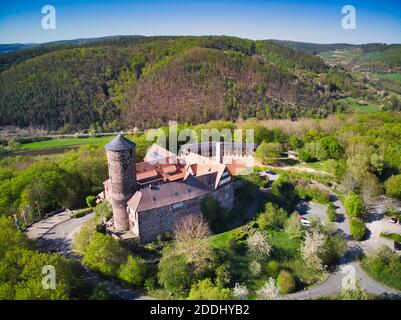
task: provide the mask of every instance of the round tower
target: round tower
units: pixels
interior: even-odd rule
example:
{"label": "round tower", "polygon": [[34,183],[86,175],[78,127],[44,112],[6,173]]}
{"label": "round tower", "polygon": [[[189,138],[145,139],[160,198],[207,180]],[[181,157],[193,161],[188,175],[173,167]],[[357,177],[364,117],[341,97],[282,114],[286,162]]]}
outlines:
{"label": "round tower", "polygon": [[107,155],[109,176],[111,193],[111,201],[113,212],[114,227],[118,230],[125,231],[129,230],[129,218],[127,210],[127,203],[128,201],[136,191],[136,180],[135,157],[135,146],[137,145],[120,134],[105,146]]}

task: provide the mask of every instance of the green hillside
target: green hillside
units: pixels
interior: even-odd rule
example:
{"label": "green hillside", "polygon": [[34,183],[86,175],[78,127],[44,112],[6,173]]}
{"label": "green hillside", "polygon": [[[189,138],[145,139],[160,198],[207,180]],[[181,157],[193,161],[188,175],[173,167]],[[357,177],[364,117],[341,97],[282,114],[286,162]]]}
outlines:
{"label": "green hillside", "polygon": [[326,66],[321,58],[271,42],[250,40],[230,37],[118,37],[81,43],[55,43],[0,55],[1,72],[0,77],[0,126],[13,125],[22,127],[31,126],[52,130],[71,132],[92,127],[104,130],[118,130],[123,127],[134,127],[145,128],[163,124],[170,119],[197,123],[219,118],[234,120],[240,117],[277,118],[294,118],[302,116],[324,116],[336,110],[334,101],[338,96],[360,91],[357,82],[347,73]]}

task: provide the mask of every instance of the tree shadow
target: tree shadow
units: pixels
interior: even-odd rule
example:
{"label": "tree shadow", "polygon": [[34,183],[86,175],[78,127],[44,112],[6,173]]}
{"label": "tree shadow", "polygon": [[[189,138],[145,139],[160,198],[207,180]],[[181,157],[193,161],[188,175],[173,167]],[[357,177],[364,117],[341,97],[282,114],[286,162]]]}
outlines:
{"label": "tree shadow", "polygon": [[308,214],[308,213],[311,208],[308,202],[306,201],[301,201],[297,204],[296,209],[300,215],[303,215]]}
{"label": "tree shadow", "polygon": [[64,238],[56,238],[50,239],[44,238],[40,238],[39,240],[38,238],[36,245],[39,250],[42,251],[50,253],[59,253],[66,256],[72,256],[71,244],[71,240]]}

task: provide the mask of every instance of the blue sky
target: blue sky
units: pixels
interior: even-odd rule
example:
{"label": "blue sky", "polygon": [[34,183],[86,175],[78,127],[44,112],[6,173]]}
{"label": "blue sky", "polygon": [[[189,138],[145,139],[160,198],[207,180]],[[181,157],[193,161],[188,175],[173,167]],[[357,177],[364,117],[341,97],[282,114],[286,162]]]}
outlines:
{"label": "blue sky", "polygon": [[[58,40],[116,35],[230,35],[253,39],[276,39],[323,43],[343,42],[352,43],[380,42],[401,43],[401,1],[339,0],[276,1],[248,0],[215,1],[207,0],[198,1],[184,0],[159,1],[153,0],[142,1],[130,0],[103,1],[47,0],[42,1],[0,0],[0,43],[33,42],[46,42]],[[348,4],[353,5],[356,9],[356,30],[343,30],[341,26],[341,7]],[[56,8],[56,30],[43,30],[41,26],[42,14],[42,6],[51,4]]]}

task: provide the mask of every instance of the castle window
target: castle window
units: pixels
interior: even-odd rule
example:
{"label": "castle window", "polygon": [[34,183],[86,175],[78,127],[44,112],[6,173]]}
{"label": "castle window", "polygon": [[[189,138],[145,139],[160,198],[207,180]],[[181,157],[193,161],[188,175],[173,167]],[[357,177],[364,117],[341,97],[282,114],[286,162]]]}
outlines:
{"label": "castle window", "polygon": [[172,207],[173,209],[177,209],[183,207],[184,203],[182,202],[178,202],[180,203],[173,204]]}

